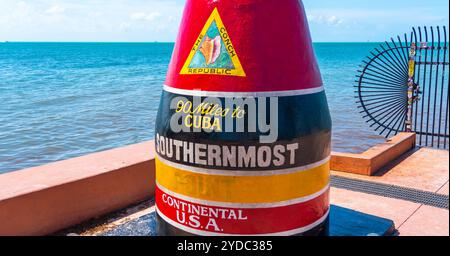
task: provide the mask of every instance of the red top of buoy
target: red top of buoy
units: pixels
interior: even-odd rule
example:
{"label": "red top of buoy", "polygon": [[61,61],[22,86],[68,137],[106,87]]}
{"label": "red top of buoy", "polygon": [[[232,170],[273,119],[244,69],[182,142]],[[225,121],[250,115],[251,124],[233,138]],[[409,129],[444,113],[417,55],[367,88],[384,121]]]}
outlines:
{"label": "red top of buoy", "polygon": [[322,81],[319,69],[315,58],[305,12],[300,0],[188,0],[186,6],[167,77],[166,86],[171,89],[194,90],[217,92],[258,92],[285,91],[318,88],[322,86]]}

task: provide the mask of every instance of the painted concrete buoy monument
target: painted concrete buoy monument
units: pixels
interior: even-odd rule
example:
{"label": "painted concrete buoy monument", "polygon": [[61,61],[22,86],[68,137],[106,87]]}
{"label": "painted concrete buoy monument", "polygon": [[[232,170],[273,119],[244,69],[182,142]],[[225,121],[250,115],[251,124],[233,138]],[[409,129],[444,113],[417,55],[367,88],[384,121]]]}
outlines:
{"label": "painted concrete buoy monument", "polygon": [[156,136],[156,181],[157,231],[159,235],[326,235],[328,230],[329,200],[329,170],[331,131],[331,120],[320,73],[313,50],[305,13],[301,2],[297,0],[188,0],[170,65],[157,119]]}

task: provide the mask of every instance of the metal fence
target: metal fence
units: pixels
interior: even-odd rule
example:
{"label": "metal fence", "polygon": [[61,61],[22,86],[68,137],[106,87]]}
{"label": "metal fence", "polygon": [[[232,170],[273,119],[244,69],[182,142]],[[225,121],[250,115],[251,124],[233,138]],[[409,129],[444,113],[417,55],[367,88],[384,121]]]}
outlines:
{"label": "metal fence", "polygon": [[402,37],[393,38],[372,51],[358,71],[356,91],[360,111],[369,125],[382,135],[389,137],[403,131],[417,132],[417,145],[449,149],[449,57],[447,31],[445,27],[425,27],[413,28],[410,34],[406,34]]}

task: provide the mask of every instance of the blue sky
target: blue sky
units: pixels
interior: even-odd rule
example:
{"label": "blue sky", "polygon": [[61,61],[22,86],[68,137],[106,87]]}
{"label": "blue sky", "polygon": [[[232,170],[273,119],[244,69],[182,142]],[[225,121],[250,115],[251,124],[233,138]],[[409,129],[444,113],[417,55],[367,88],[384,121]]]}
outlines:
{"label": "blue sky", "polygon": [[[176,36],[185,0],[29,0],[0,0],[0,41],[100,41],[104,42],[115,41],[147,42],[158,41],[174,41]],[[423,25],[444,25],[449,23],[449,0],[338,0],[304,0],[313,39],[315,42],[382,41],[387,37],[407,32],[412,26]]]}

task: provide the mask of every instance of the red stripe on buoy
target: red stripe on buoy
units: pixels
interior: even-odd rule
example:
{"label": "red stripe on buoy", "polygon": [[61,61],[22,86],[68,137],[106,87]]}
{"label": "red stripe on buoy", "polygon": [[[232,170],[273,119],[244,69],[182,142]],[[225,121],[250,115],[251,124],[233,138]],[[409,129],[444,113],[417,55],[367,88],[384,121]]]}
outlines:
{"label": "red stripe on buoy", "polygon": [[290,235],[307,232],[323,222],[327,216],[329,211],[329,191],[309,201],[280,207],[262,208],[236,208],[212,206],[187,201],[166,193],[157,187],[156,190],[156,202],[160,216],[170,223],[178,228],[188,232],[200,235],[209,235],[213,234],[224,235],[268,235],[273,234]]}
{"label": "red stripe on buoy", "polygon": [[[322,81],[318,66],[315,58],[306,17],[301,1],[295,0],[286,1],[272,0],[242,0],[238,1],[229,0],[225,1],[214,1],[207,5],[204,1],[188,1],[184,13],[168,73],[166,85],[178,89],[227,92],[254,92],[285,91],[316,88],[322,86]],[[233,55],[236,54],[246,76],[207,74],[181,74],[183,68],[194,50],[198,48],[199,37],[216,9],[226,30],[226,39],[231,40],[233,48]]]}

